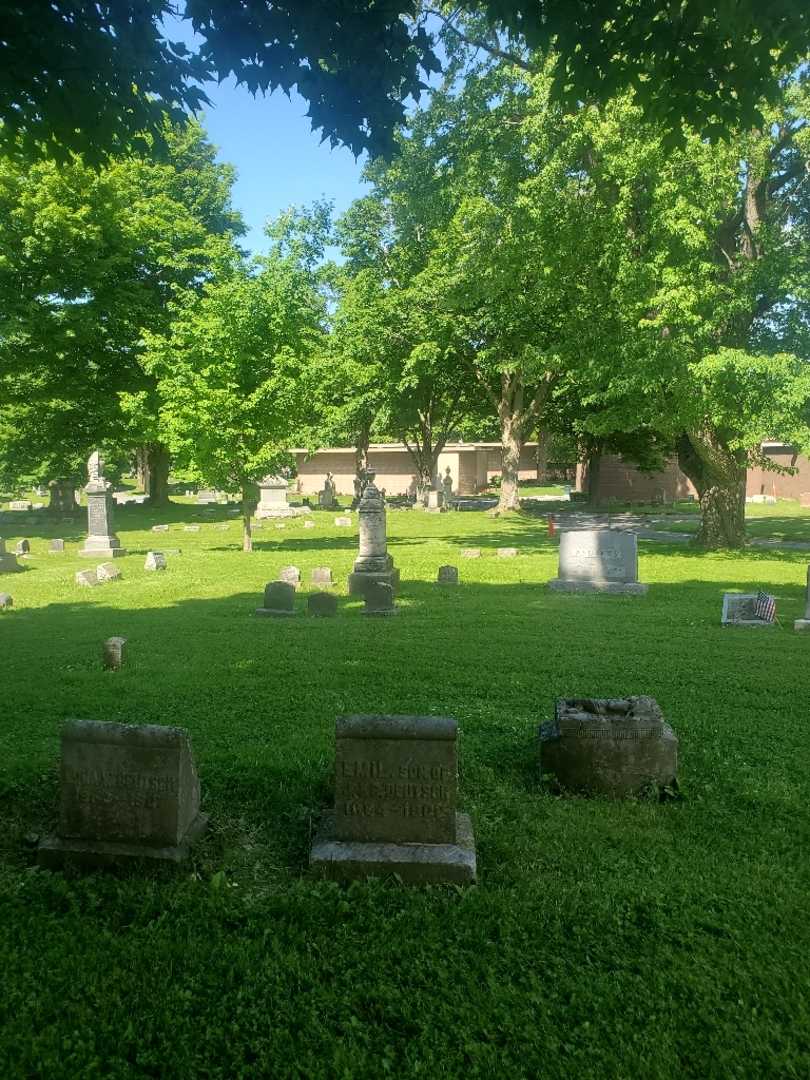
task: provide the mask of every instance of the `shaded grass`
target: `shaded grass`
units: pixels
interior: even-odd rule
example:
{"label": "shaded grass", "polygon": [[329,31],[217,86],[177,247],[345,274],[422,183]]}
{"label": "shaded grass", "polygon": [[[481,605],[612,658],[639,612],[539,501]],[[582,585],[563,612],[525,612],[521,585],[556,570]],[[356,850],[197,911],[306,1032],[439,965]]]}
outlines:
{"label": "shaded grass", "polygon": [[[315,514],[316,529],[266,522],[251,556],[238,551],[240,530],[218,507],[198,534],[181,531],[199,510],[175,505],[161,516],[130,507],[118,513],[119,533],[132,555],[120,561],[124,580],[83,592],[72,581],[85,559],[47,555],[47,527],[34,536],[26,573],[1,579],[17,606],[0,620],[3,708],[0,730],[0,1076],[346,1076],[805,1077],[810,1071],[807,956],[810,639],[789,630],[734,632],[718,625],[723,590],[761,586],[775,592],[786,628],[801,612],[806,558],[796,552],[701,555],[681,546],[642,545],[640,578],[652,585],[646,598],[561,595],[544,588],[557,566],[544,522],[517,515],[390,513],[391,550],[403,576],[400,616],[383,622],[364,620],[344,587],[355,554],[356,530],[334,529],[332,514]],[[442,713],[457,716],[461,730],[461,799],[476,829],[481,883],[469,890],[400,888],[394,881],[336,887],[306,878],[309,841],[320,811],[331,802],[334,717],[347,711]],[[50,829],[56,819],[58,728],[67,716],[180,725],[191,730],[212,829],[187,868],[73,878],[34,869],[25,836]],[[669,805],[553,797],[538,786],[534,734],[558,695],[654,694],[680,736],[683,802]],[[342,604],[337,620],[256,620],[251,615],[264,584],[288,563],[333,567]],[[115,632],[129,637],[129,663],[119,674],[99,670],[100,641]],[[147,548],[181,548],[164,575],[142,571]],[[432,583],[439,564],[458,563],[463,585],[443,590]],[[460,560],[465,546],[482,547],[482,559]],[[168,535],[148,532],[158,519],[174,523]],[[516,559],[498,559],[494,548],[515,545]]]}

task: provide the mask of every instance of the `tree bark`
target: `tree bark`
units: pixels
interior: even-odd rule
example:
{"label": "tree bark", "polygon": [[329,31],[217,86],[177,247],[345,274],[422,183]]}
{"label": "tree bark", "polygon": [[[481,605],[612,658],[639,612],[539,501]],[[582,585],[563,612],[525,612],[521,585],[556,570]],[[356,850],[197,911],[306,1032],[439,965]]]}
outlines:
{"label": "tree bark", "polygon": [[138,446],[135,452],[135,471],[136,479],[138,484],[146,495],[150,495],[150,477],[148,457],[148,446]]}
{"label": "tree bark", "polygon": [[76,484],[71,480],[60,480],[51,482],[49,486],[49,511],[62,514],[71,514],[76,512],[77,505],[75,500]]}
{"label": "tree bark", "polygon": [[588,502],[592,505],[598,505],[600,501],[601,471],[602,456],[601,452],[593,452],[588,457],[587,483],[588,485]]}
{"label": "tree bark", "polygon": [[701,511],[701,522],[695,544],[710,550],[724,548],[738,549],[744,547],[746,542],[745,521],[745,504],[747,465],[741,454],[729,451],[714,435],[683,434],[678,441],[678,458],[680,467],[692,482],[698,494]]}
{"label": "tree bark", "polygon": [[523,423],[512,414],[502,416],[501,435],[502,450],[500,495],[497,509],[498,513],[520,509],[519,488],[519,469],[523,443]]}
{"label": "tree bark", "polygon": [[162,443],[153,443],[146,446],[147,456],[147,478],[149,501],[151,505],[164,507],[169,505],[169,476],[171,461],[168,449]]}
{"label": "tree bark", "polygon": [[243,536],[243,552],[253,552],[252,527],[252,516],[255,510],[256,504],[255,496],[253,490],[243,486],[241,494],[242,498]]}

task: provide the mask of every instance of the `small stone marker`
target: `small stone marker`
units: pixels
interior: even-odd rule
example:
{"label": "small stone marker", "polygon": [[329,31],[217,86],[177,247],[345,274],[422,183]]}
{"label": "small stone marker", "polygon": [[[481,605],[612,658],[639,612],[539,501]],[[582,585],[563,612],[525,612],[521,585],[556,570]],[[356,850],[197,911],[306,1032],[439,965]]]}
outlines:
{"label": "small stone marker", "polygon": [[637,536],[633,533],[614,529],[572,530],[560,533],[558,578],[548,582],[552,590],[568,592],[602,592],[631,595],[644,595],[649,587],[638,582]]}
{"label": "small stone marker", "polygon": [[265,589],[263,606],[256,609],[255,614],[259,616],[291,616],[295,614],[294,606],[295,586],[285,581],[276,581],[267,584]]}
{"label": "small stone marker", "polygon": [[301,578],[301,573],[298,567],[291,565],[280,568],[278,580],[292,585],[296,588],[300,584]]}
{"label": "small stone marker", "polygon": [[283,524],[276,524],[275,527],[278,530],[283,530],[287,527]]}
{"label": "small stone marker", "polygon": [[457,567],[450,565],[444,565],[439,567],[437,575],[437,583],[445,585],[457,585],[459,582],[459,573]]}
{"label": "small stone marker", "polygon": [[805,606],[805,613],[804,618],[795,620],[793,628],[797,631],[810,631],[810,566],[808,566],[807,573],[807,582]]}
{"label": "small stone marker", "polygon": [[773,628],[777,624],[772,620],[766,620],[758,617],[756,608],[758,597],[756,593],[747,594],[737,593],[724,593],[721,620],[721,626],[737,626],[751,628],[761,627],[765,628],[769,627]]}
{"label": "small stone marker", "polygon": [[588,794],[601,794],[619,798],[640,793],[650,783],[665,787],[676,785],[678,740],[654,698],[641,696],[624,699],[557,699],[554,721],[540,726],[541,773],[553,775],[563,788]]}
{"label": "small stone marker", "polygon": [[481,557],[481,550],[477,548],[466,548],[461,550],[460,555],[462,558],[471,559],[476,559]]}
{"label": "small stone marker", "polygon": [[476,881],[476,856],[470,817],[457,812],[457,723],[452,718],[408,716],[345,716],[336,721],[336,753],[335,812],[326,816],[314,840],[309,863],[317,875],[336,880],[396,874],[405,882],[419,884],[464,884]]}
{"label": "small stone marker", "polygon": [[497,548],[497,556],[501,558],[510,558],[518,556],[518,549],[513,547]]}
{"label": "small stone marker", "polygon": [[396,614],[397,610],[394,604],[394,590],[392,586],[384,582],[370,581],[365,586],[363,594],[365,603],[363,613],[367,616],[391,616]]}
{"label": "small stone marker", "polygon": [[76,572],[74,581],[78,585],[84,587],[92,587],[98,585],[99,581],[95,570],[85,570]]}
{"label": "small stone marker", "polygon": [[159,551],[148,551],[144,565],[144,569],[148,571],[161,571],[167,569],[167,562],[165,554]]}
{"label": "small stone marker", "polygon": [[13,599],[11,595],[7,593],[3,592],[0,595],[0,610],[5,609],[11,608],[13,605]]}
{"label": "small stone marker", "polygon": [[32,506],[30,502],[21,500],[14,500],[9,503],[9,510],[14,511],[26,512],[31,510]]}
{"label": "small stone marker", "polygon": [[183,527],[183,531],[189,533],[196,533],[200,532],[202,526],[196,525],[186,525]]}
{"label": "small stone marker", "polygon": [[333,584],[333,581],[331,568],[327,567],[316,567],[312,569],[311,580],[313,584],[324,585],[329,586]]}
{"label": "small stone marker", "polygon": [[97,578],[99,582],[112,581],[120,579],[122,575],[121,569],[113,563],[109,562],[98,565],[96,569]]}
{"label": "small stone marker", "polygon": [[62,539],[52,539],[48,548],[49,553],[64,553],[65,549],[65,541]]}
{"label": "small stone marker", "polygon": [[352,518],[345,516],[339,516],[334,519],[334,524],[338,527],[352,527]]}
{"label": "small stone marker", "polygon": [[190,844],[204,832],[208,819],[199,812],[200,790],[188,733],[179,728],[75,720],[67,722],[62,732],[61,789],[60,819],[57,834],[42,841],[37,854],[40,864],[56,869],[67,860],[89,867],[114,864],[132,859],[147,858],[178,862],[188,855]]}
{"label": "small stone marker", "polygon": [[0,573],[22,572],[23,568],[18,564],[16,555],[6,552],[5,541],[0,537]]}
{"label": "small stone marker", "polygon": [[303,527],[307,529],[315,528],[315,522],[310,520],[304,520]]}
{"label": "small stone marker", "polygon": [[162,532],[169,532],[169,524],[157,524],[152,526],[151,531],[155,533]]}
{"label": "small stone marker", "polygon": [[26,539],[22,539],[16,543],[15,554],[18,556],[26,555],[30,554],[30,542]]}
{"label": "small stone marker", "polygon": [[332,593],[322,591],[310,594],[307,601],[307,610],[309,615],[321,617],[333,617],[337,615],[337,610],[338,604],[337,597]]}
{"label": "small stone marker", "polygon": [[120,670],[123,665],[124,657],[124,651],[126,644],[126,638],[118,636],[114,636],[106,640],[103,645],[102,652],[102,659],[103,667],[108,670]]}

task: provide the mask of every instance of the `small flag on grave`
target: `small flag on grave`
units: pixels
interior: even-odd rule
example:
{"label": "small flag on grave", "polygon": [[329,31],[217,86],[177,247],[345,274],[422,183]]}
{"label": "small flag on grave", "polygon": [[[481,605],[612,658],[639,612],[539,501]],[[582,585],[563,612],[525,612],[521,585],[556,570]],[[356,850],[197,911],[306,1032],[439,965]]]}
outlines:
{"label": "small flag on grave", "polygon": [[774,621],[775,617],[775,598],[772,596],[760,590],[758,591],[755,606],[755,617],[769,623]]}

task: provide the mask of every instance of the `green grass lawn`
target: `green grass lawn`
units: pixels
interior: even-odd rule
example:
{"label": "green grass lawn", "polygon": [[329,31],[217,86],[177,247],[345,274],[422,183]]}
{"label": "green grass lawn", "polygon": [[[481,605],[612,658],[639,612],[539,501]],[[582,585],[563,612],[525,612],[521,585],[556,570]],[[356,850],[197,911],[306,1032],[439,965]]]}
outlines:
{"label": "green grass lawn", "polygon": [[[0,1077],[312,1077],[741,1078],[810,1076],[810,1003],[808,993],[810,854],[810,636],[793,633],[792,620],[802,614],[807,555],[795,552],[701,555],[682,545],[641,544],[640,576],[651,588],[643,598],[553,594],[545,588],[558,559],[542,518],[491,519],[482,513],[389,513],[390,548],[403,577],[398,618],[367,621],[344,590],[356,547],[356,529],[336,529],[331,514],[315,514],[317,529],[266,522],[251,556],[238,550],[241,529],[227,514],[179,504],[163,514],[133,507],[118,511],[119,532],[128,550],[121,581],[84,591],[73,584],[82,525],[35,526],[26,573],[0,579],[16,606],[0,618]],[[465,890],[404,888],[392,880],[343,887],[307,878],[308,847],[319,815],[331,803],[335,716],[351,711],[453,715],[460,725],[461,806],[474,820],[481,882]],[[182,725],[192,733],[211,830],[185,868],[69,876],[36,869],[30,842],[56,824],[59,728],[67,717]],[[680,738],[681,802],[605,801],[552,795],[538,785],[535,731],[560,695],[620,696],[654,694]],[[253,617],[264,584],[285,564],[332,566],[342,603],[337,620],[260,620]],[[720,628],[721,592],[761,587],[775,592],[783,627],[762,632]],[[100,670],[101,642],[115,633],[129,638],[128,663],[118,674]],[[142,570],[149,547],[182,549],[162,575]],[[458,563],[463,585],[443,591],[433,583],[439,564]],[[48,536],[67,539],[67,555],[46,554]],[[496,546],[518,546],[516,559],[496,559]],[[458,558],[466,545],[484,549],[479,561]],[[168,535],[147,531],[159,519],[173,525]],[[189,521],[205,521],[200,534],[181,531]]]}

